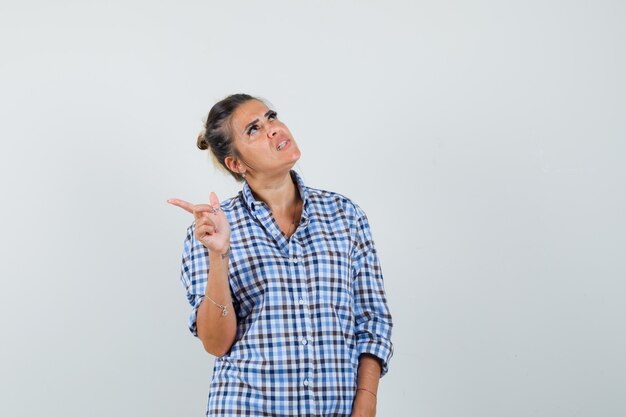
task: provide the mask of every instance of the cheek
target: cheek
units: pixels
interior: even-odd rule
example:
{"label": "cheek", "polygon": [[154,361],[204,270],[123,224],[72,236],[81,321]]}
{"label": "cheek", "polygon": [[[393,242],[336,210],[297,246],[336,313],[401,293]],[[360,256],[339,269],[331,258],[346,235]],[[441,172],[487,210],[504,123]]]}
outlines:
{"label": "cheek", "polygon": [[243,161],[255,161],[259,154],[259,149],[257,149],[256,143],[254,144],[250,143],[243,146],[239,147],[239,153],[241,156]]}
{"label": "cheek", "polygon": [[286,124],[285,124],[281,122],[280,123],[280,128],[287,132],[291,137],[291,133],[289,129]]}

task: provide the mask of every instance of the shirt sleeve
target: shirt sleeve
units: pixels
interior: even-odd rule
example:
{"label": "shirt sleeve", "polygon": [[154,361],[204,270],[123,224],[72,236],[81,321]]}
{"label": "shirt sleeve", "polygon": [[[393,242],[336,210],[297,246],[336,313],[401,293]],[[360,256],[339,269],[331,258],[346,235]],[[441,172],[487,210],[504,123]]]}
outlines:
{"label": "shirt sleeve", "polygon": [[380,358],[382,367],[381,378],[387,373],[389,361],[393,354],[393,345],[391,341],[392,325],[392,318],[388,307],[384,288],[382,271],[374,244],[367,216],[360,207],[355,205],[357,212],[357,220],[352,261],[352,269],[353,279],[352,284],[354,300],[355,318],[355,332],[358,354],[368,353]]}
{"label": "shirt sleeve", "polygon": [[195,239],[194,232],[194,224],[187,229],[187,233],[183,248],[181,271],[180,279],[185,288],[188,301],[192,308],[191,312],[188,319],[188,325],[189,329],[194,336],[198,338],[196,322],[198,309],[204,297],[208,277],[209,263],[208,251],[200,242]]}

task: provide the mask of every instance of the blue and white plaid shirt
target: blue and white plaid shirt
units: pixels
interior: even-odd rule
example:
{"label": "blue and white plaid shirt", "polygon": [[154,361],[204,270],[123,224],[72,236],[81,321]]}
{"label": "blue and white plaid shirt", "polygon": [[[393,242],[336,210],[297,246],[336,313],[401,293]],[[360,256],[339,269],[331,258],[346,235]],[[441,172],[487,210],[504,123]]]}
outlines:
{"label": "blue and white plaid shirt", "polygon": [[[246,182],[238,195],[220,203],[231,226],[231,249],[228,275],[234,311],[237,316],[237,336],[229,352],[216,358],[208,397],[207,416],[350,416],[355,393],[359,354],[368,353],[381,359],[382,375],[386,374],[393,349],[391,340],[392,320],[386,301],[382,272],[366,215],[359,206],[343,195],[305,186],[300,176],[292,169],[291,174],[303,201],[302,216],[298,227],[289,240],[285,237],[265,203],[254,198]],[[208,273],[208,251],[194,236],[194,223],[188,229],[183,251],[181,277],[193,310],[189,318],[189,329],[197,338],[196,319],[197,310],[204,297]]]}

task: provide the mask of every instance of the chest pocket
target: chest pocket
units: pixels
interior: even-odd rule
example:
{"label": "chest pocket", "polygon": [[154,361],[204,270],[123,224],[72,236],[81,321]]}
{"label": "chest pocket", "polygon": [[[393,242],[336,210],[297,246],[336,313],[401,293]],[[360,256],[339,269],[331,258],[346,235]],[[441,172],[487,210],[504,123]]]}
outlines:
{"label": "chest pocket", "polygon": [[331,307],[337,306],[350,307],[352,302],[350,256],[350,241],[347,229],[343,230],[340,224],[314,230],[308,235],[303,247],[308,285],[314,302]]}

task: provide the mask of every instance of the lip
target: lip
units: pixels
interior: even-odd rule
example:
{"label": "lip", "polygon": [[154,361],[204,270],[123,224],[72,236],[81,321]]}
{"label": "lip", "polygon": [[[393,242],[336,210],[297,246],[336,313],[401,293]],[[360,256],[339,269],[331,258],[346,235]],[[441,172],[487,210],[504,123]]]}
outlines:
{"label": "lip", "polygon": [[290,146],[291,142],[291,140],[287,139],[283,139],[278,142],[277,146],[284,141],[286,142],[283,148],[279,150],[276,149],[276,146],[275,148],[278,152],[282,151],[286,149]]}

